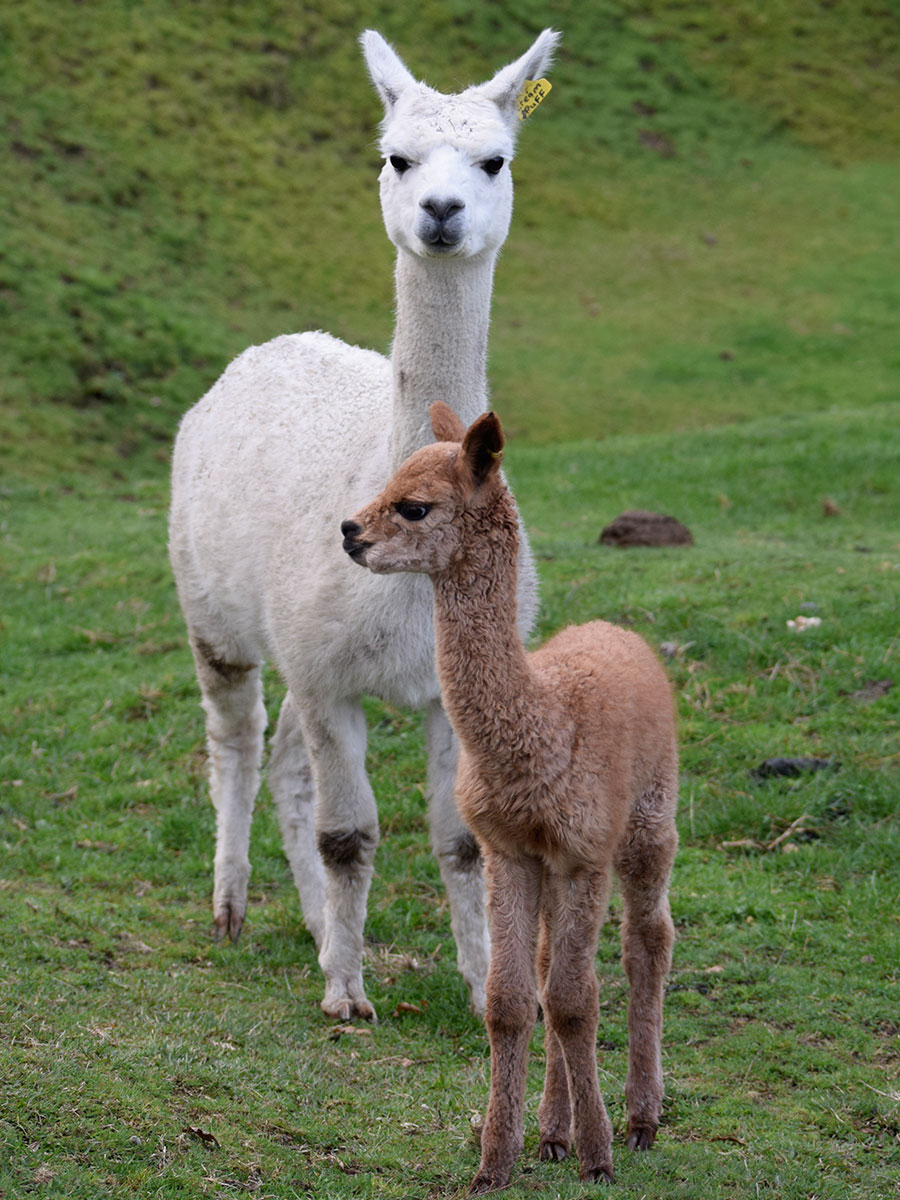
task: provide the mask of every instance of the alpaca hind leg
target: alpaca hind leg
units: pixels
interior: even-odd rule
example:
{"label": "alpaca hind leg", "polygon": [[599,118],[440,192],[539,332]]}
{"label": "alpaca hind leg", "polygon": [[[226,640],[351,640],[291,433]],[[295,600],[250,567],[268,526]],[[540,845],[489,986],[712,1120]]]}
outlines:
{"label": "alpaca hind leg", "polygon": [[661,1052],[664,985],[671,963],[674,932],[668,901],[668,883],[677,844],[677,837],[673,825],[666,831],[654,830],[652,839],[639,831],[628,841],[628,849],[616,864],[621,879],[624,913],[621,930],[623,966],[629,983],[628,1026],[629,1030],[629,1063],[626,1081],[626,1099],[629,1116],[627,1142],[630,1149],[645,1150],[652,1146],[660,1120],[664,1093]]}
{"label": "alpaca hind leg", "polygon": [[530,859],[512,859],[487,851],[485,863],[492,928],[492,950],[487,982],[486,1022],[490,1043],[490,1094],[481,1140],[481,1163],[469,1189],[469,1195],[481,1195],[507,1186],[514,1162],[523,1145],[523,1119],[528,1045],[536,1016],[535,958],[541,870],[540,864]]}
{"label": "alpaca hind leg", "polygon": [[325,881],[324,930],[318,958],[325,977],[325,995],[321,1005],[326,1014],[344,1022],[352,1017],[375,1020],[375,1010],[366,997],[362,980],[363,937],[367,902],[378,838],[377,807],[365,772],[366,728],[364,714],[359,703],[334,703],[326,710],[319,706],[315,711],[298,703],[316,791],[316,844],[324,867]]}
{"label": "alpaca hind leg", "polygon": [[581,1179],[588,1182],[613,1182],[612,1128],[599,1087],[596,1051],[596,1037],[599,1019],[598,988],[594,964],[599,928],[605,914],[609,887],[608,872],[586,871],[573,875],[545,875],[543,910],[553,915],[550,924],[550,957],[543,997],[546,1020],[557,1040],[564,1059],[568,1079],[574,1139]]}
{"label": "alpaca hind leg", "polygon": [[250,872],[249,846],[252,812],[258,788],[266,716],[262,698],[260,666],[245,662],[232,646],[229,654],[223,655],[207,640],[192,635],[191,640],[206,719],[211,798],[216,812],[216,844],[213,897],[214,935],[218,941],[227,934],[233,942],[238,939],[246,913],[247,886]]}
{"label": "alpaca hind leg", "polygon": [[435,701],[429,708],[427,719],[429,809],[432,842],[450,905],[451,927],[457,948],[458,967],[468,987],[472,1011],[482,1016],[485,1008],[485,984],[490,956],[490,942],[486,916],[481,854],[476,840],[459,815],[454,795],[458,748],[451,726],[440,703]]}
{"label": "alpaca hind leg", "polygon": [[[571,1107],[565,1061],[559,1040],[545,1018],[545,1083],[538,1113],[540,1133],[539,1158],[561,1161],[566,1158],[571,1148]],[[542,903],[539,941],[537,958],[539,994],[543,1000],[551,959],[551,921]]]}
{"label": "alpaca hind leg", "polygon": [[268,780],[279,818],[285,852],[299,896],[306,926],[319,948],[323,943],[325,931],[325,871],[316,845],[315,822],[315,792],[312,773],[300,723],[289,691],[282,705],[270,752]]}

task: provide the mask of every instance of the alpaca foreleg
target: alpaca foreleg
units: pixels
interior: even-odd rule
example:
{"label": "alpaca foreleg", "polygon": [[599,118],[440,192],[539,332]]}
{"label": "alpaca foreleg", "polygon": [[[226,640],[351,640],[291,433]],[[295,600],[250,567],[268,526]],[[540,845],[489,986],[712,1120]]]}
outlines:
{"label": "alpaca foreleg", "polygon": [[303,715],[303,730],[313,772],[316,794],[316,845],[325,870],[324,933],[318,957],[326,985],[322,1008],[328,1015],[344,1022],[352,1017],[375,1020],[375,1010],[366,997],[362,980],[363,937],[367,902],[378,835],[376,803],[365,771],[366,732],[365,719],[361,706],[348,702]]}
{"label": "alpaca foreleg", "polygon": [[210,795],[216,812],[216,843],[213,897],[214,935],[218,941],[227,935],[236,942],[246,915],[247,888],[250,872],[249,849],[251,818],[258,788],[266,715],[262,699],[261,674],[258,666],[230,664],[214,654],[207,641],[191,639],[205,714],[209,762]]}
{"label": "alpaca foreleg", "polygon": [[594,965],[598,933],[606,908],[608,893],[608,874],[586,871],[574,876],[544,876],[543,912],[552,912],[550,962],[543,994],[546,1021],[564,1057],[568,1081],[575,1147],[582,1181],[613,1182],[612,1128],[599,1087],[596,1052],[596,1037],[599,1017],[598,988]]}
{"label": "alpaca foreleg", "polygon": [[668,881],[677,841],[674,828],[667,842],[650,845],[644,854],[633,842],[627,861],[627,870],[620,869],[624,909],[621,932],[623,965],[629,984],[628,1024],[629,1032],[629,1061],[625,1092],[629,1116],[627,1142],[630,1149],[645,1150],[652,1146],[661,1116],[664,1091],[661,1052],[664,986],[671,962],[674,933],[667,895]]}
{"label": "alpaca foreleg", "polygon": [[536,1017],[536,984],[534,971],[541,867],[534,859],[510,859],[491,851],[485,860],[492,931],[492,950],[487,982],[486,1022],[490,1043],[490,1085],[489,1100],[481,1138],[481,1162],[468,1194],[481,1195],[507,1186],[515,1160],[523,1145],[523,1119],[528,1045]]}
{"label": "alpaca foreleg", "polygon": [[[564,1058],[558,1038],[545,1018],[545,1082],[538,1113],[540,1133],[539,1158],[560,1161],[566,1158],[571,1148],[571,1106]],[[543,998],[550,967],[552,915],[542,907],[537,961],[539,994]]]}
{"label": "alpaca foreleg", "polygon": [[282,705],[271,747],[269,766],[269,786],[277,809],[285,853],[299,894],[305,923],[318,948],[322,946],[325,934],[325,871],[316,845],[315,822],[315,792],[312,773],[299,719],[289,691]]}
{"label": "alpaca foreleg", "polygon": [[458,756],[458,744],[442,706],[436,701],[429,707],[427,719],[429,810],[432,843],[450,904],[451,926],[457,949],[458,967],[468,987],[472,1011],[483,1017],[486,1001],[485,988],[490,956],[490,941],[486,915],[481,852],[474,836],[459,816],[454,794]]}

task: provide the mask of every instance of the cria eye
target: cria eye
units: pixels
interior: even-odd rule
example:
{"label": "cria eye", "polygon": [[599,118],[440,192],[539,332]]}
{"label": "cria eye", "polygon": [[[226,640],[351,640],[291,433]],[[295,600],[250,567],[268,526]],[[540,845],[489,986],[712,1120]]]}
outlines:
{"label": "cria eye", "polygon": [[430,510],[431,505],[409,501],[402,501],[396,505],[396,510],[406,521],[422,521]]}
{"label": "cria eye", "polygon": [[489,159],[482,163],[482,168],[488,175],[497,175],[504,165],[504,159],[498,156]]}
{"label": "cria eye", "polygon": [[401,156],[397,155],[391,155],[389,158],[390,165],[401,175],[407,171],[411,165],[409,161]]}

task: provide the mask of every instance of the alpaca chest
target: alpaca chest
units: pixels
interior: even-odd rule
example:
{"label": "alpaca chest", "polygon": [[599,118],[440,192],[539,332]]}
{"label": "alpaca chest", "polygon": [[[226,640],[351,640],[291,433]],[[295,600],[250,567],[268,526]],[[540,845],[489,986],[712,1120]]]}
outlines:
{"label": "alpaca chest", "polygon": [[279,665],[293,691],[349,697],[367,693],[397,706],[421,708],[440,695],[434,660],[433,605],[429,580],[419,576],[371,576],[348,564],[350,588],[332,589],[320,580],[311,595],[308,589],[303,609],[296,612],[295,620],[280,629],[276,640],[283,654]]}
{"label": "alpaca chest", "polygon": [[601,786],[600,780],[581,781],[578,788],[537,785],[526,777],[511,775],[503,778],[478,770],[462,751],[457,781],[457,799],[461,814],[481,842],[502,853],[512,856],[525,855],[539,859],[556,870],[574,870],[597,866],[612,854],[621,832],[618,823],[610,820],[602,805],[591,803]]}

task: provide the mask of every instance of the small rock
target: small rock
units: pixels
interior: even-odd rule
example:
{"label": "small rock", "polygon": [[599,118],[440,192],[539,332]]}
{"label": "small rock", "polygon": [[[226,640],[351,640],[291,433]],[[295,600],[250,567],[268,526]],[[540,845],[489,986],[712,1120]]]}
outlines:
{"label": "small rock", "polygon": [[757,779],[764,779],[774,777],[795,777],[805,772],[809,772],[828,769],[837,769],[841,764],[835,760],[810,757],[775,757],[764,761],[757,767],[750,771],[751,776]]}
{"label": "small rock", "polygon": [[638,139],[641,145],[665,158],[675,157],[675,146],[673,140],[666,134],[660,131],[648,129],[638,131]]}
{"label": "small rock", "polygon": [[633,546],[681,546],[692,545],[694,540],[688,528],[672,516],[640,510],[629,510],[619,515],[602,530],[599,540],[602,544],[623,548]]}
{"label": "small rock", "polygon": [[852,693],[850,698],[857,702],[865,704],[871,703],[886,695],[894,685],[891,679],[866,680],[862,688]]}

